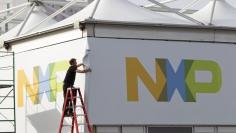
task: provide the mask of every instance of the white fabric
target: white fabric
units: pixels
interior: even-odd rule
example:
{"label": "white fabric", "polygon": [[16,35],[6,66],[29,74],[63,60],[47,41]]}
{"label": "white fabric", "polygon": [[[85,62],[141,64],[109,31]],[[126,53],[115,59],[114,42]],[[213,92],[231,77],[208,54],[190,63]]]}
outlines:
{"label": "white fabric", "polygon": [[[25,34],[26,33],[32,28],[40,22],[49,15],[44,14],[39,8],[41,7],[35,7],[33,11],[25,25],[23,29],[22,30],[21,34]],[[0,36],[0,39],[7,40],[8,40],[17,36],[17,34],[20,28],[23,23],[23,22],[21,23],[15,27],[11,29],[11,30]],[[32,31],[36,31],[54,24],[58,22],[52,19],[44,23],[37,28]]]}
{"label": "white fabric", "polygon": [[[167,13],[160,13],[148,10],[148,9],[143,8],[131,3],[127,0],[100,0],[100,1],[93,17],[93,19],[97,20],[116,21],[123,22],[121,21],[130,22],[137,22],[150,23],[171,24],[195,24],[190,21],[179,17],[177,16],[179,15],[175,15]],[[76,21],[80,20],[81,21],[90,18],[97,2],[97,0],[95,0],[81,11],[66,19],[58,23],[51,27],[50,27],[46,29],[51,29],[65,25],[71,24]]]}
{"label": "white fabric", "polygon": [[[215,10],[214,12],[212,24],[216,26],[221,26],[236,27],[236,9],[225,1],[226,0],[216,0]],[[213,4],[214,4],[214,0],[211,0],[208,4],[197,12],[191,15],[190,16],[206,24],[207,26],[210,22],[211,15]]]}

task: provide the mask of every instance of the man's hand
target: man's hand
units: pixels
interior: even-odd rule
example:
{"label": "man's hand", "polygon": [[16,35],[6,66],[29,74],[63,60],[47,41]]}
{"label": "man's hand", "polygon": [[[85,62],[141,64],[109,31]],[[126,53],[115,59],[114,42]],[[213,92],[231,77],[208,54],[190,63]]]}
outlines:
{"label": "man's hand", "polygon": [[91,72],[91,71],[90,67],[89,69],[82,70],[78,70],[75,72],[80,73],[84,73]]}
{"label": "man's hand", "polygon": [[86,66],[85,64],[81,63],[76,66],[78,67],[83,66],[83,70],[77,69],[76,73],[77,72],[80,73],[84,73],[91,72],[91,69]]}
{"label": "man's hand", "polygon": [[76,66],[78,67],[82,66],[85,67],[85,64],[81,63]]}

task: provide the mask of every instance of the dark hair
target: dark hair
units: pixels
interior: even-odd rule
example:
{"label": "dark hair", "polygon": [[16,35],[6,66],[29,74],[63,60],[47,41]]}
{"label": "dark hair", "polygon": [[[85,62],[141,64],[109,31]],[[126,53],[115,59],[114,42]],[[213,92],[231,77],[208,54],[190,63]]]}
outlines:
{"label": "dark hair", "polygon": [[77,59],[74,58],[70,59],[69,63],[71,64],[69,65],[73,65],[76,60]]}

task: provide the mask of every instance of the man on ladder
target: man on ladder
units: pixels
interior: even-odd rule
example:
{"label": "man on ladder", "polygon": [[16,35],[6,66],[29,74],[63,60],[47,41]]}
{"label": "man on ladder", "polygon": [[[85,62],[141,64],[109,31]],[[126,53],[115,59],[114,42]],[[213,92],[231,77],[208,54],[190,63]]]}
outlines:
{"label": "man on ladder", "polygon": [[[63,87],[64,99],[66,98],[67,89],[69,88],[73,88],[74,82],[75,82],[76,72],[79,73],[84,73],[91,72],[91,69],[90,68],[86,68],[86,66],[85,65],[81,63],[82,64],[77,64],[77,62],[75,58],[71,58],[69,62],[70,66],[67,71],[64,81]],[[67,100],[67,104],[65,103],[63,103],[67,105],[66,108],[66,114],[64,115],[68,116],[72,116],[73,115],[72,102],[71,100]],[[83,70],[79,70],[78,67],[80,67],[83,66]]]}

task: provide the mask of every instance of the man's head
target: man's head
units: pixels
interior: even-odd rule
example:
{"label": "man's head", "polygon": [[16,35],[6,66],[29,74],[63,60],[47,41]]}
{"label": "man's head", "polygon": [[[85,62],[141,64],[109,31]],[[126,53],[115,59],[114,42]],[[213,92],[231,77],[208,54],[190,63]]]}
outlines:
{"label": "man's head", "polygon": [[69,63],[71,64],[69,65],[77,65],[77,62],[75,58],[71,58],[73,59],[70,59]]}

